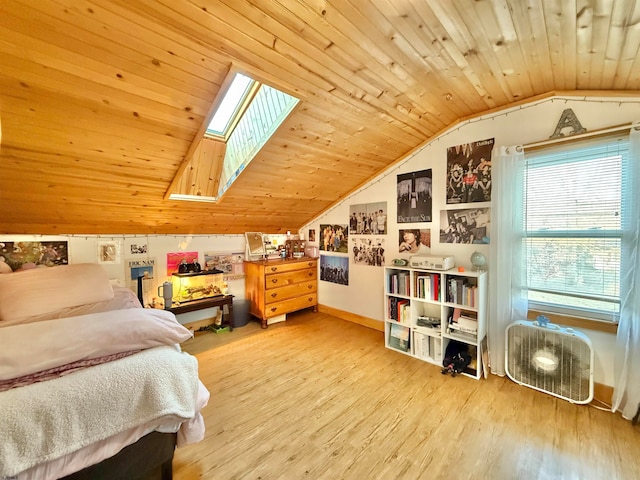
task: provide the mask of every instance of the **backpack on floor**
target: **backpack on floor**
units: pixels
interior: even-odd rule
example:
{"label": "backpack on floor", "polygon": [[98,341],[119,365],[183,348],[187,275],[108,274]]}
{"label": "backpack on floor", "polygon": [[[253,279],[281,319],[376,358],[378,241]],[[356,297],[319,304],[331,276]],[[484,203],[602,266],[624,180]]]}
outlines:
{"label": "backpack on floor", "polygon": [[454,378],[459,373],[463,372],[470,363],[472,358],[467,345],[461,342],[450,340],[446,347],[445,354],[443,361],[443,368],[441,372],[443,374],[451,373]]}

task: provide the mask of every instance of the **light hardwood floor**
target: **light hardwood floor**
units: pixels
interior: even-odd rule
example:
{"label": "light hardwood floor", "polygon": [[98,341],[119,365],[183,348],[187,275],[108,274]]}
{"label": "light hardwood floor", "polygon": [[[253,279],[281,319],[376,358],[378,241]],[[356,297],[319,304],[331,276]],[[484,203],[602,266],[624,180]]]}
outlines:
{"label": "light hardwood floor", "polygon": [[448,479],[587,479],[628,480],[640,478],[640,428],[616,415],[588,406],[577,406],[493,375],[479,381],[466,377],[442,376],[439,368],[384,348],[383,333],[323,314],[307,311],[289,316],[288,321],[262,330],[253,322],[228,334],[204,333],[182,345],[199,359],[200,377],[212,394],[204,413],[207,429],[205,441],[176,450],[174,465],[174,480],[287,479]]}

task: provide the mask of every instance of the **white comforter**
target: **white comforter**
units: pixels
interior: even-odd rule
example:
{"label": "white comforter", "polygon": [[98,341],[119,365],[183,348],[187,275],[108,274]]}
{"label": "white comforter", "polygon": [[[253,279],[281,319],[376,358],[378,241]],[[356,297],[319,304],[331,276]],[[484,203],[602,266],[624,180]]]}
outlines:
{"label": "white comforter", "polygon": [[[108,438],[127,430],[157,420],[159,425],[167,418],[190,419],[201,418],[197,410],[197,398],[199,387],[197,361],[193,356],[179,351],[173,346],[162,346],[149,349],[121,359],[77,371],[56,379],[16,388],[0,393],[0,478],[12,476],[38,464],[64,456],[91,444]],[[191,428],[191,435],[198,436],[205,430],[203,423],[200,428]]]}

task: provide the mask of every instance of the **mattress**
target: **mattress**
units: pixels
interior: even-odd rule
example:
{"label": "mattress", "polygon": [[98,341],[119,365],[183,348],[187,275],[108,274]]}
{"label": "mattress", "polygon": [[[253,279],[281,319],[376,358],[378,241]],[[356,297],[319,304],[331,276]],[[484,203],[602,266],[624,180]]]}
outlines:
{"label": "mattress", "polygon": [[63,377],[13,389],[0,393],[0,430],[3,434],[3,440],[0,444],[0,477],[37,478],[43,470],[47,475],[39,478],[52,478],[68,474],[109,457],[125,446],[136,441],[150,431],[178,432],[179,445],[201,440],[204,434],[204,423],[199,411],[208,401],[208,392],[197,377],[197,362],[195,358],[171,346],[162,346],[149,349],[115,361],[76,371]]}
{"label": "mattress", "polygon": [[167,416],[161,423],[155,420],[119,433],[106,439],[90,444],[76,451],[53,460],[41,463],[18,474],[14,480],[35,480],[60,478],[79,471],[113,456],[125,447],[134,443],[146,435],[155,431],[165,433],[171,433],[178,432],[177,443],[178,447],[201,441],[204,435],[204,429],[202,416],[199,412],[207,405],[209,398],[209,391],[200,383],[196,404],[197,416],[185,422],[181,418]]}

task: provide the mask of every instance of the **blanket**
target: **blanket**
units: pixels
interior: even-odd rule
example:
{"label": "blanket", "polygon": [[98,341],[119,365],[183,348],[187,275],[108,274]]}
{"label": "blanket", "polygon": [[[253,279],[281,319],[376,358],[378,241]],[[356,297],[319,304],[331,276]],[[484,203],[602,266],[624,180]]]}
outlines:
{"label": "blanket", "polygon": [[197,360],[193,356],[179,351],[173,346],[161,346],[142,351],[136,354],[111,362],[80,370],[56,379],[38,383],[0,393],[0,477],[15,475],[39,463],[52,460],[124,431],[170,415],[187,420],[196,416],[196,400],[200,382],[197,375]]}

